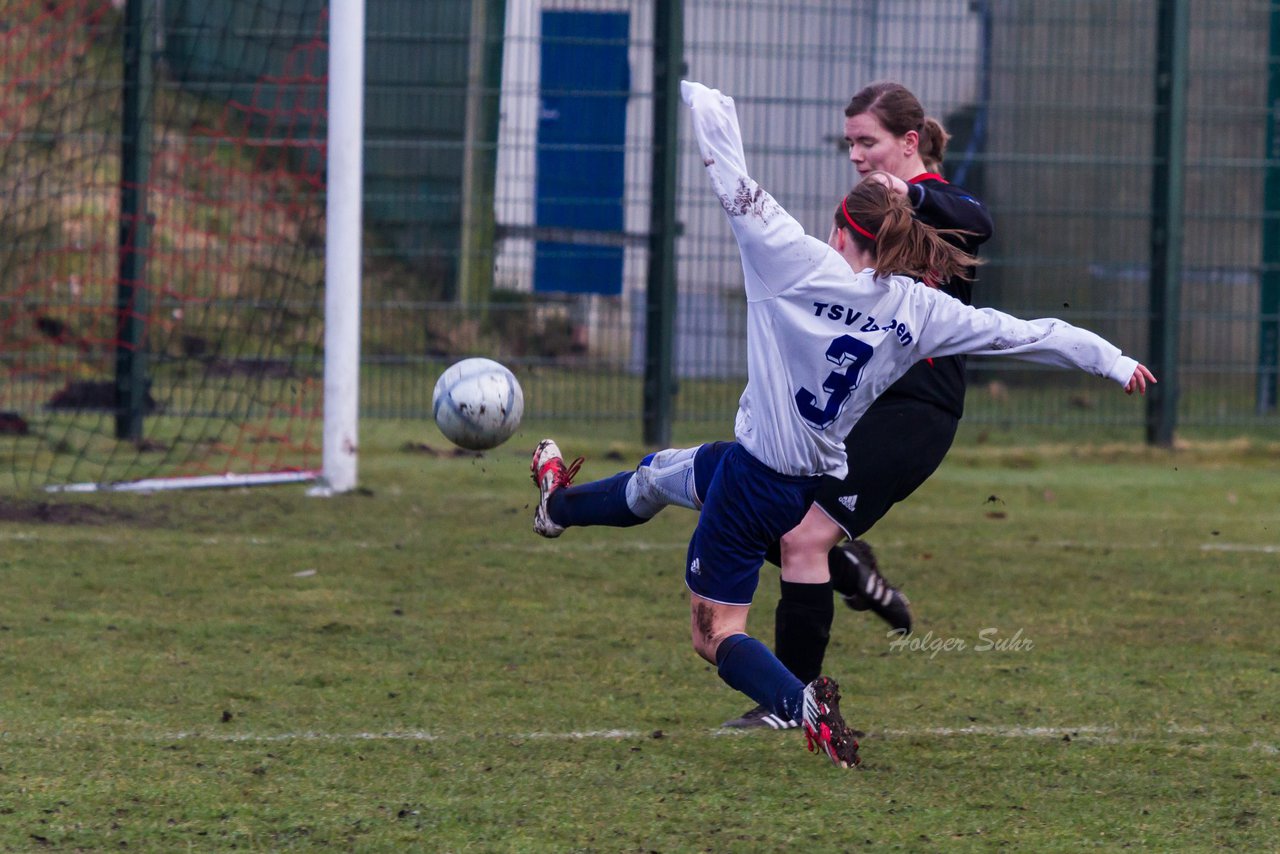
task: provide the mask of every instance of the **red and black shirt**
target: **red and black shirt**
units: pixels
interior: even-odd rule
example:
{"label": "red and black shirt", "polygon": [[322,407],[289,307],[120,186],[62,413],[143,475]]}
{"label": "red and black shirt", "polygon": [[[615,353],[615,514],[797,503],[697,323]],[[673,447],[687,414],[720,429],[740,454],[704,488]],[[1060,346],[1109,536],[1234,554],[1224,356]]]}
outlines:
{"label": "red and black shirt", "polygon": [[[949,183],[940,174],[924,173],[908,181],[908,196],[917,220],[938,229],[959,229],[971,234],[947,236],[948,240],[971,254],[976,254],[979,247],[989,239],[993,232],[993,223],[983,203],[964,189]],[[958,417],[962,417],[966,387],[965,374],[966,356],[954,356],[934,359],[916,364],[881,396],[880,401],[907,398],[917,399],[943,408]],[[972,304],[972,282],[956,277],[941,285],[939,289],[966,304]]]}

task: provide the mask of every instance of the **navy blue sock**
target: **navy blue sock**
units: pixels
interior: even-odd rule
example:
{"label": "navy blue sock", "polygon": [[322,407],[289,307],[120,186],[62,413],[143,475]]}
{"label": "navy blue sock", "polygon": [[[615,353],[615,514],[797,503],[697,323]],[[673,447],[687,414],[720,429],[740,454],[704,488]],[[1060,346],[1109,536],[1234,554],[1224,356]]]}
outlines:
{"label": "navy blue sock", "polygon": [[804,684],[785,667],[763,643],[745,634],[736,634],[725,639],[718,647],[716,657],[719,676],[731,687],[745,694],[780,717],[798,721],[803,697]]}
{"label": "navy blue sock", "polygon": [[566,527],[595,525],[618,527],[626,527],[640,524],[648,520],[633,513],[628,506],[626,499],[626,485],[634,475],[634,471],[627,471],[602,480],[563,488],[553,493],[548,502],[548,514],[555,523]]}

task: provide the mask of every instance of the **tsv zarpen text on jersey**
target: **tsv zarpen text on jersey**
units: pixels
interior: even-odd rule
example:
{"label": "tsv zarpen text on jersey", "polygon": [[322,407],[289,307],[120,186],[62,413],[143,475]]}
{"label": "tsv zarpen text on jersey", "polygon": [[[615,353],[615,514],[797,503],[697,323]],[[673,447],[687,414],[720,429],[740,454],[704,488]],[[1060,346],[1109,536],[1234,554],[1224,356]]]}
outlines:
{"label": "tsv zarpen text on jersey", "polygon": [[[814,317],[825,317],[846,327],[851,326],[863,318],[862,312],[839,304],[818,302],[814,301]],[[908,346],[913,340],[913,335],[905,324],[892,319],[882,327],[873,316],[867,315],[862,325],[858,327],[858,331],[867,333],[881,331],[895,335],[902,346]]]}

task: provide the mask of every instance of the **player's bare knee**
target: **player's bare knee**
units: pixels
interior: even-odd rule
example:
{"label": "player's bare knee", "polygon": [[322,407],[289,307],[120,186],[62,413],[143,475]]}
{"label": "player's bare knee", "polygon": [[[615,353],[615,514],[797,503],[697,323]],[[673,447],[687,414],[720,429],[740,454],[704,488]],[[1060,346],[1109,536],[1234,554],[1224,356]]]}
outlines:
{"label": "player's bare knee", "polygon": [[722,642],[738,632],[726,631],[718,632],[710,636],[702,635],[696,629],[692,636],[692,641],[695,652],[702,658],[712,664],[717,664],[717,655],[718,649]]}
{"label": "player's bare knee", "polygon": [[714,663],[714,655],[716,643],[715,634],[715,613],[710,604],[700,601],[693,601],[691,612],[691,640],[695,651],[703,658]]}
{"label": "player's bare knee", "polygon": [[719,645],[727,638],[741,631],[741,628],[721,618],[710,603],[700,601],[693,604],[691,618],[691,638],[694,649],[700,656],[712,664],[716,664],[716,655]]}
{"label": "player's bare knee", "polygon": [[800,560],[807,562],[820,559],[825,563],[827,552],[838,542],[828,530],[802,525],[782,536],[780,544],[784,564],[789,561]]}
{"label": "player's bare knee", "polygon": [[712,664],[716,664],[716,651],[723,637],[717,634],[708,627],[700,626],[698,617],[696,614],[691,633],[691,641],[695,652],[702,658]]}
{"label": "player's bare knee", "polygon": [[712,664],[716,663],[715,656],[715,652],[719,642],[710,643],[695,631],[692,636],[692,645],[695,652],[703,659]]}

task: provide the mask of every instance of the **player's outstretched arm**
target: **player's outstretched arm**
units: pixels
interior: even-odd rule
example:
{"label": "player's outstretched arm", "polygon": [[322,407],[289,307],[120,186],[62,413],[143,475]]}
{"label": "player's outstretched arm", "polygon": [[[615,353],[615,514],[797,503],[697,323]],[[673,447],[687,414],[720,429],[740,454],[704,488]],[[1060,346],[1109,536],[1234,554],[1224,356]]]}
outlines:
{"label": "player's outstretched arm", "polygon": [[769,299],[804,279],[819,267],[839,259],[824,241],[806,235],[803,226],[751,177],[747,170],[740,128],[733,99],[716,90],[686,79],[681,84],[682,97],[690,109],[691,125],[711,186],[727,216],[740,250],[744,268],[744,287],[749,298],[755,300]]}
{"label": "player's outstretched arm", "polygon": [[1005,356],[1060,368],[1075,368],[1114,381],[1130,393],[1135,390],[1145,393],[1146,381],[1155,379],[1137,360],[1123,354],[1118,347],[1094,333],[1056,318],[1024,320],[991,308],[974,308],[931,290],[921,288],[912,292],[911,297],[929,303],[926,319],[916,338],[917,353],[922,358],[960,354]]}

